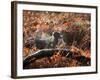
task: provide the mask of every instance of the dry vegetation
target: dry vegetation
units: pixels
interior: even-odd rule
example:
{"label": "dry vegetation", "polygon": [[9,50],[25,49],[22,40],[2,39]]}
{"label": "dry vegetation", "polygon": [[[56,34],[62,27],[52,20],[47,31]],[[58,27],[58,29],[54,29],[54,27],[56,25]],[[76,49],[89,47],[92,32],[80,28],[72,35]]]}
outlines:
{"label": "dry vegetation", "polygon": [[[90,29],[91,18],[90,14],[86,13],[79,13],[61,12],[52,12],[30,11],[24,10],[23,13],[23,45],[23,57],[25,58],[31,54],[32,54],[37,51],[41,49],[48,48],[59,48],[66,49],[64,48],[71,50],[69,51],[75,52],[81,54],[81,56],[85,56],[87,58],[91,59],[90,49],[91,43],[91,33],[90,35],[91,27]],[[38,67],[61,67],[66,66],[70,67],[75,66],[80,66],[81,62],[80,64],[76,64],[79,62],[77,60],[69,58],[66,58],[56,54],[48,58],[49,57],[44,57],[35,61],[34,64],[30,64],[31,67],[32,68]],[[61,40],[56,41],[52,38],[52,36],[54,32],[57,32],[61,34],[62,36],[63,37],[59,39]],[[40,44],[38,40],[43,40],[46,42],[40,42]],[[59,43],[54,43],[54,41],[57,42]],[[31,65],[35,65],[33,67]],[[66,61],[67,61],[69,62],[66,63]],[[91,64],[86,63],[89,65]],[[63,41],[61,41],[62,38]],[[63,62],[64,60],[65,62]]]}

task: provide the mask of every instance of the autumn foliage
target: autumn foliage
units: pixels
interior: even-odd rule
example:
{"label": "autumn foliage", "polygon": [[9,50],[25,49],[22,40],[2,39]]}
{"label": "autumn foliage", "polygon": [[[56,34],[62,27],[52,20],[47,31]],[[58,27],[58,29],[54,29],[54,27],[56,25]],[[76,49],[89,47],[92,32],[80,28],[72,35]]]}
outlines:
{"label": "autumn foliage", "polygon": [[[23,59],[31,54],[33,54],[37,51],[43,48],[61,48],[68,49],[73,52],[79,53],[81,54],[77,56],[85,56],[87,58],[91,59],[91,51],[90,53],[91,47],[91,15],[88,13],[81,13],[63,12],[59,12],[39,11],[32,11],[24,10],[23,13]],[[54,55],[48,59],[49,58],[45,57],[41,59],[35,61],[34,66],[38,67],[40,66],[45,67],[53,67],[53,64],[55,67],[60,66],[79,66],[81,65],[76,63],[79,61],[68,58],[62,57],[61,55],[57,54],[55,55]],[[54,32],[57,32],[61,34],[61,38],[59,38],[58,43],[54,44],[54,40],[52,36]],[[69,63],[66,63],[66,64],[62,62],[64,60],[69,60]],[[38,44],[39,40],[43,40],[45,41],[43,42],[40,41],[40,45]],[[59,63],[59,64],[56,63],[60,62]]]}

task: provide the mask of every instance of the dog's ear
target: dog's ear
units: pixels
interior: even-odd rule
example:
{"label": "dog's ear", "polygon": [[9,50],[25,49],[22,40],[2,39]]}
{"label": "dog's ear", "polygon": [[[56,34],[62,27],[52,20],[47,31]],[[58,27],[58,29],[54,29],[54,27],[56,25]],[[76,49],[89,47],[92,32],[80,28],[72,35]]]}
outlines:
{"label": "dog's ear", "polygon": [[56,38],[60,38],[60,33],[58,32],[54,32],[54,37]]}

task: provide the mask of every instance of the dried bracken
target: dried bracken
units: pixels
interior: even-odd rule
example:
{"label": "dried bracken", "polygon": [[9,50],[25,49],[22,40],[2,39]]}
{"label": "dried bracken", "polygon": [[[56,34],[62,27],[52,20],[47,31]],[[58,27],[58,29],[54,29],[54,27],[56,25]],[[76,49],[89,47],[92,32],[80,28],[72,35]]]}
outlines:
{"label": "dried bracken", "polygon": [[81,53],[77,52],[70,52],[65,56],[61,55],[62,52],[58,52],[60,51],[56,52],[53,52],[55,53],[51,56],[45,57],[41,57],[37,59],[31,58],[30,59],[28,63],[26,65],[25,63],[23,67],[24,69],[39,68],[49,68],[64,67],[70,67],[85,66],[89,66],[90,64],[90,58],[85,56],[81,55]]}
{"label": "dried bracken", "polygon": [[[44,49],[57,49],[55,48],[64,49],[68,49],[73,53],[74,59],[70,58],[65,58],[67,57],[61,56],[59,53],[61,52],[58,52],[50,57],[44,57],[40,59],[37,59],[34,63],[29,64],[29,67],[32,68],[36,68],[53,67],[65,67],[80,66],[84,66],[85,64],[90,65],[91,55],[91,51],[90,53],[91,47],[91,24],[90,26],[91,20],[91,15],[88,13],[81,13],[63,12],[58,12],[40,11],[33,11],[23,10],[23,58],[25,58],[29,56],[30,54],[34,54],[36,51]],[[79,61],[80,58],[84,61],[83,62]],[[84,60],[86,58],[87,61],[85,63]],[[83,57],[80,56],[85,56]],[[78,59],[75,59],[76,58]]]}

